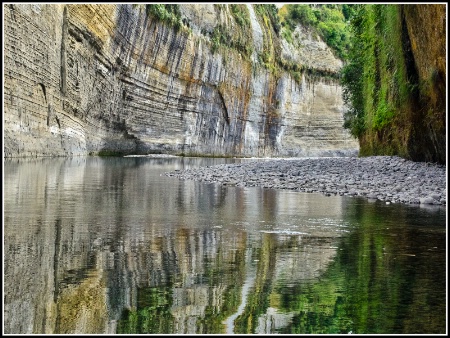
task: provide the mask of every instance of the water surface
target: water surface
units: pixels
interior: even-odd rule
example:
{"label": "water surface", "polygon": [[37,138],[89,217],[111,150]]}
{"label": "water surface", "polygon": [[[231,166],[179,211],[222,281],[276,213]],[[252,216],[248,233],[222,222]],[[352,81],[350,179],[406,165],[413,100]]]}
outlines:
{"label": "water surface", "polygon": [[164,172],[191,167],[245,161],[234,159],[178,158],[157,159],[137,157],[125,158],[89,158],[4,160],[4,333],[191,333],[376,333],[446,333],[446,209],[442,207],[422,207],[371,202],[357,198],[302,193],[298,191],[235,187],[181,180],[164,176]]}

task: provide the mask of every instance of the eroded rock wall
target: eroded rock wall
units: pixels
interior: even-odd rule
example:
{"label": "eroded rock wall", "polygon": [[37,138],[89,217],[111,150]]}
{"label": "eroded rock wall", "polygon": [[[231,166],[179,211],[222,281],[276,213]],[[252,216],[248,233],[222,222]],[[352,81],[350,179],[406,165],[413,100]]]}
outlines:
{"label": "eroded rock wall", "polygon": [[411,50],[413,56],[414,74],[419,84],[419,99],[412,112],[413,136],[409,142],[409,151],[413,160],[446,163],[447,148],[446,143],[446,123],[447,111],[445,99],[447,95],[446,88],[446,26],[446,6],[442,4],[409,4],[402,6],[404,19]]}
{"label": "eroded rock wall", "polygon": [[[359,145],[342,126],[344,107],[339,83],[332,78],[303,74],[301,81],[294,80],[288,72],[276,73],[260,65],[256,54],[267,41],[267,26],[257,21],[255,13],[251,11],[254,57],[247,59],[235,49],[213,51],[209,35],[219,23],[233,30],[239,29],[226,6],[204,5],[180,5],[183,20],[189,24],[190,29],[177,29],[148,15],[144,6],[101,4],[70,5],[66,4],[4,4],[5,47],[4,116],[4,157],[85,155],[101,152],[131,154],[162,153],[216,156],[297,156],[356,155]],[[334,72],[341,64],[338,59],[330,60],[330,50],[324,52],[325,65],[316,47],[327,49],[319,40],[309,43],[315,54],[308,54],[308,50],[298,51],[298,46],[283,47],[282,57],[301,62],[308,55],[316,55],[307,66]]]}

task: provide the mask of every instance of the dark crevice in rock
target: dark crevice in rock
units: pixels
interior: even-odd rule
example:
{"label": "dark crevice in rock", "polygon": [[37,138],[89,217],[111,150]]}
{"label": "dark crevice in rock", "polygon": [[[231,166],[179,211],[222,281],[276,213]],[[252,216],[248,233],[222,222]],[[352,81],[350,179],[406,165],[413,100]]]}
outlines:
{"label": "dark crevice in rock", "polygon": [[60,75],[61,79],[60,88],[62,94],[65,95],[67,90],[67,80],[66,57],[66,42],[68,31],[67,7],[67,6],[64,7],[63,18],[62,30],[61,47],[61,54],[60,63],[61,61],[60,70]]}
{"label": "dark crevice in rock", "polygon": [[219,87],[217,91],[223,107],[223,115],[225,120],[228,125],[230,124],[230,120],[226,103],[222,93],[221,92],[220,88]]}

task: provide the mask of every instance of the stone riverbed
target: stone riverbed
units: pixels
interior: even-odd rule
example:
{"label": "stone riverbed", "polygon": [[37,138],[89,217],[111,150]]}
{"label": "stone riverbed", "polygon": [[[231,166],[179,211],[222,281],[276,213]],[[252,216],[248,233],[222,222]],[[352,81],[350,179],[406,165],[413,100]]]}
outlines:
{"label": "stone riverbed", "polygon": [[439,205],[446,206],[446,166],[432,163],[410,161],[396,156],[373,156],[369,157],[340,157],[276,159],[265,159],[245,160],[241,163],[216,165],[184,170],[177,170],[163,174],[185,180],[193,180],[220,184],[228,186],[249,187],[261,187],[275,189],[288,189],[311,193],[321,193],[327,196],[335,195],[360,196],[370,199],[393,203]]}

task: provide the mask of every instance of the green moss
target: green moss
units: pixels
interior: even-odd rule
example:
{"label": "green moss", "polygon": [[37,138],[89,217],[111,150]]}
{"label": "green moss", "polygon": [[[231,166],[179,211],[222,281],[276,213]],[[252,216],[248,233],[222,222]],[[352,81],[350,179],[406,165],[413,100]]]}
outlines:
{"label": "green moss", "polygon": [[267,17],[270,21],[272,27],[277,35],[278,37],[281,31],[281,26],[280,19],[278,15],[278,8],[273,4],[254,4],[253,6],[256,13],[258,15],[262,17]]}
{"label": "green moss", "polygon": [[282,36],[287,42],[291,44],[293,43],[293,39],[292,32],[290,29],[285,29],[284,31],[283,29]]}
{"label": "green moss", "polygon": [[243,55],[248,61],[253,51],[253,48],[251,44],[249,44],[244,34],[235,33],[235,35],[231,29],[230,31],[226,26],[218,24],[214,29],[211,35],[211,42],[212,52],[214,53],[218,52],[221,48],[225,49],[232,49],[237,51]]}
{"label": "green moss", "polygon": [[385,100],[382,100],[377,106],[377,108],[374,115],[372,127],[375,130],[381,130],[392,122],[394,116],[394,112],[393,110]]}
{"label": "green moss", "polygon": [[236,4],[232,5],[230,5],[231,12],[235,20],[239,26],[245,29],[250,26],[250,15],[247,6],[245,5],[240,4],[240,5]]}
{"label": "green moss", "polygon": [[167,23],[177,29],[181,29],[184,25],[181,18],[181,13],[179,7],[179,5],[175,4],[146,4],[145,6],[147,15],[150,15],[163,22]]}
{"label": "green moss", "polygon": [[280,76],[283,65],[280,61],[281,50],[280,37],[279,35],[281,26],[280,26],[277,8],[273,5],[254,4],[253,6],[258,21],[263,33],[263,50],[258,55],[258,64],[266,69],[276,78]]}
{"label": "green moss", "polygon": [[[230,5],[232,14],[238,26],[233,28],[229,27],[226,25],[218,24],[210,35],[211,47],[213,53],[219,52],[220,49],[224,51],[231,49],[238,52],[248,61],[253,52],[253,44],[248,42],[252,42],[252,36],[249,13],[246,5]],[[220,11],[225,10],[225,7],[221,5],[217,5],[216,8]]]}
{"label": "green moss", "polygon": [[409,38],[402,14],[402,7],[398,5],[372,5],[358,5],[351,20],[353,33],[352,44],[349,54],[349,59],[342,71],[342,80],[344,96],[344,100],[350,108],[345,115],[345,127],[350,129],[351,133],[360,140],[360,155],[398,155],[407,158],[411,157],[412,146],[416,150],[416,140],[422,136],[417,134],[420,113],[420,105],[433,100],[432,75],[428,81],[419,81],[409,42]]}

